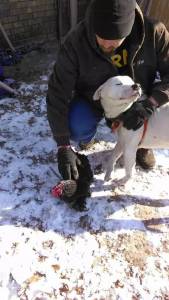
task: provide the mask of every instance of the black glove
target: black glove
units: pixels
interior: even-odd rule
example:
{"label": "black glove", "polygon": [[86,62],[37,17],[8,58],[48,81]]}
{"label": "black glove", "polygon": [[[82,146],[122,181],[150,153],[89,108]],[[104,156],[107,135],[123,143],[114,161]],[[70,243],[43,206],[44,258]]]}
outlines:
{"label": "black glove", "polygon": [[123,126],[129,130],[131,129],[136,130],[141,127],[144,123],[144,121],[150,118],[153,113],[155,109],[155,106],[149,101],[151,100],[145,99],[147,100],[138,101],[133,104],[130,109],[129,109],[120,116],[120,120],[123,121]]}
{"label": "black glove", "polygon": [[77,154],[73,151],[71,147],[67,147],[63,146],[64,147],[59,147],[57,156],[58,160],[58,167],[59,171],[65,181],[66,180],[75,179],[75,180],[79,178],[78,170],[77,166],[81,164],[80,160],[78,159]]}

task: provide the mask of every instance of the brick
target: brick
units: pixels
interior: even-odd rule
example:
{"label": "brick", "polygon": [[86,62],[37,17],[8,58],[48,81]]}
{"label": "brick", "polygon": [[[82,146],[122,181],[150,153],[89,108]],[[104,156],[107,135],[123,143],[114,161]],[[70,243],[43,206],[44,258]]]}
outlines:
{"label": "brick", "polygon": [[[56,0],[6,0],[0,0],[0,16],[5,28],[9,33],[12,40],[18,43],[18,41],[31,40],[36,39],[42,37],[56,36],[57,25],[57,19]],[[64,34],[68,31],[70,27],[69,8],[69,2],[74,0],[62,0],[63,8],[63,14],[64,26],[63,30]],[[92,0],[78,0],[78,20],[84,17],[85,11],[88,4]],[[2,39],[0,35],[0,43]]]}

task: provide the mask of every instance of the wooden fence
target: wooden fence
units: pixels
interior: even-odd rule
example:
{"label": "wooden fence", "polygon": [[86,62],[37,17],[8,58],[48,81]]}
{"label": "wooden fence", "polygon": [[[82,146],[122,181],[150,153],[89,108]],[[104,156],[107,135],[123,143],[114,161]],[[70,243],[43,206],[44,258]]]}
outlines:
{"label": "wooden fence", "polygon": [[169,0],[137,0],[137,1],[144,13],[145,14],[150,16],[154,18],[163,22],[166,26],[169,31]]}

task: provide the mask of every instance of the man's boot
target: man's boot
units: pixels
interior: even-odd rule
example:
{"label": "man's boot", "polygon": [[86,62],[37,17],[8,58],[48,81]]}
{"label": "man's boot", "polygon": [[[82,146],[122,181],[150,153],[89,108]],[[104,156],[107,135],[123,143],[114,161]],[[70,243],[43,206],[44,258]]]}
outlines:
{"label": "man's boot", "polygon": [[143,169],[147,170],[151,170],[155,165],[155,159],[152,149],[145,149],[141,148],[137,150],[136,157],[136,164],[143,168]]}

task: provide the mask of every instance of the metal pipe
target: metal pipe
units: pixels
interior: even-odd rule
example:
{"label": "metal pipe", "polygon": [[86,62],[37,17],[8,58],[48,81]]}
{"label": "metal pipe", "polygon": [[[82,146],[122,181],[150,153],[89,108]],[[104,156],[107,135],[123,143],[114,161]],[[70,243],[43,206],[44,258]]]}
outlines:
{"label": "metal pipe", "polygon": [[148,16],[150,12],[152,4],[152,0],[137,0],[138,5],[142,8],[144,14]]}
{"label": "metal pipe", "polygon": [[62,35],[62,1],[64,0],[56,0],[57,17],[57,35],[59,46],[61,45]]}
{"label": "metal pipe", "polygon": [[19,93],[17,91],[10,87],[6,84],[4,82],[0,81],[0,88],[2,88],[11,93],[16,95]]}
{"label": "metal pipe", "polygon": [[152,0],[149,0],[146,4],[145,10],[145,14],[147,17],[150,13],[151,8],[152,4]]}
{"label": "metal pipe", "polygon": [[77,24],[78,12],[78,4],[77,0],[70,0],[70,20],[71,28],[75,28],[73,27]]}
{"label": "metal pipe", "polygon": [[13,53],[14,51],[15,53],[15,49],[10,40],[1,22],[0,23],[0,29],[5,39],[9,46]]}

